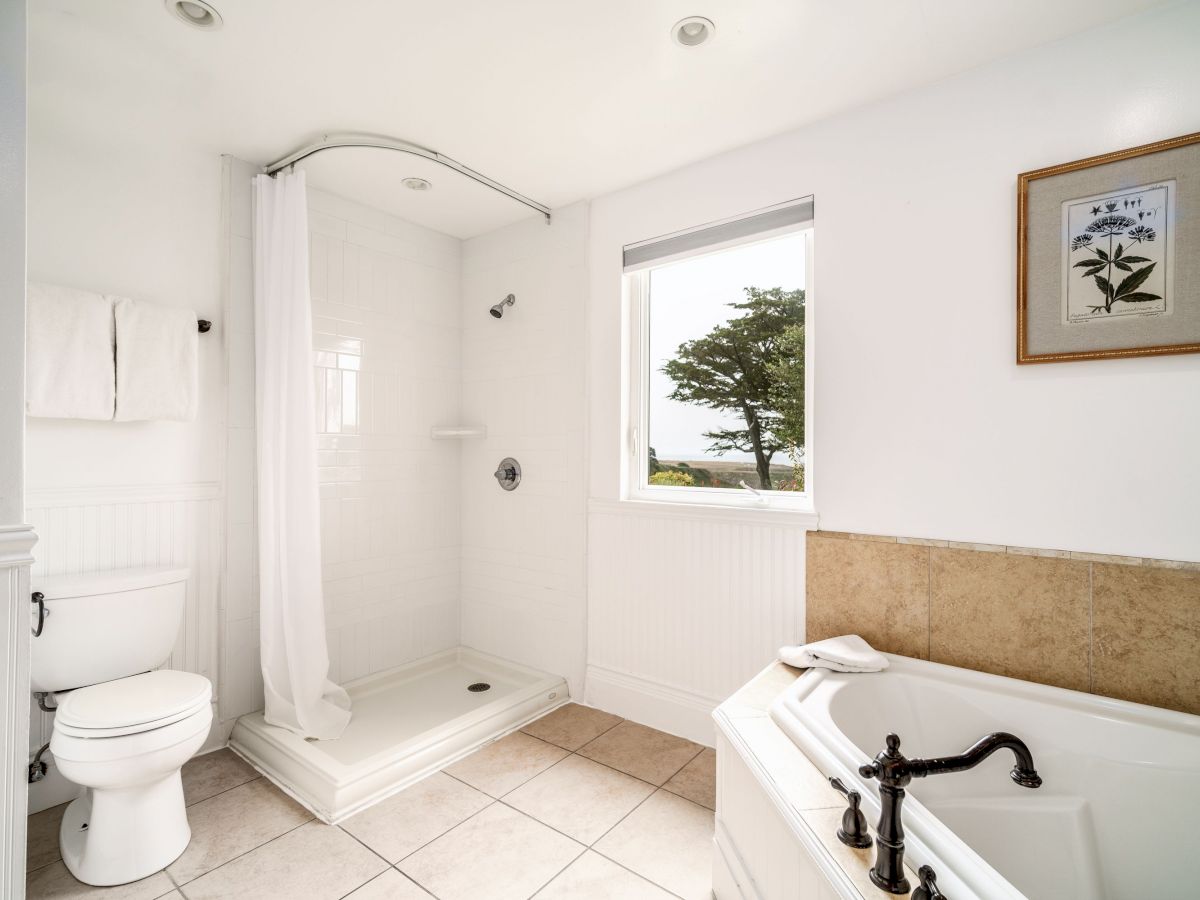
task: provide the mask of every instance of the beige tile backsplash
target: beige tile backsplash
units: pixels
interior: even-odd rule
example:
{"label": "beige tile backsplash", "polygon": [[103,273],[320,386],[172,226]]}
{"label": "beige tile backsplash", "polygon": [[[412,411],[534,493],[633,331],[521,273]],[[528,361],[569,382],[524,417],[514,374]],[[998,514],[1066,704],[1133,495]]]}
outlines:
{"label": "beige tile backsplash", "polygon": [[807,633],[809,641],[855,632],[883,651],[1200,714],[1200,564],[1016,547],[815,531],[807,541]]}

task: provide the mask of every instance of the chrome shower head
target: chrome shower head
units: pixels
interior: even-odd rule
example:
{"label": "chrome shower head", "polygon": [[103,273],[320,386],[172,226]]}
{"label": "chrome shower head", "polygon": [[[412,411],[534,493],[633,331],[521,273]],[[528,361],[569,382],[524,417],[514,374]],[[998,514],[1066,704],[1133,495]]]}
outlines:
{"label": "chrome shower head", "polygon": [[494,317],[498,319],[502,317],[506,306],[513,306],[515,303],[515,296],[510,293],[500,302],[490,307],[490,314]]}

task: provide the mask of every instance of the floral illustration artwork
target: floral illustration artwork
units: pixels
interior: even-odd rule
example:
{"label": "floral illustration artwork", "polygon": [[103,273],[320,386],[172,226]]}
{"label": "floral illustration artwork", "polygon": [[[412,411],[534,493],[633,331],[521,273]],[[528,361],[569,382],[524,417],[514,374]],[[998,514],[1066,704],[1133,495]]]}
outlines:
{"label": "floral illustration artwork", "polygon": [[1110,320],[1130,316],[1162,316],[1170,313],[1174,299],[1171,295],[1173,256],[1171,252],[1174,181],[1125,189],[1112,193],[1064,202],[1063,324]]}

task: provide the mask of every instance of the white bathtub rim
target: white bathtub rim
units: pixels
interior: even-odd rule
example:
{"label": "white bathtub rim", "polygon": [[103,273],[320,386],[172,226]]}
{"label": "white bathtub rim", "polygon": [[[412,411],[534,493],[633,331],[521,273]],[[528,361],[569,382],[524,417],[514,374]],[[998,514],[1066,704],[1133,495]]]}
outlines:
{"label": "white bathtub rim", "polygon": [[[1200,736],[1200,716],[1145,705],[887,653],[889,667],[883,674],[905,674],[935,679],[944,684],[957,685],[1152,727]],[[939,883],[949,896],[969,892],[975,896],[1020,899],[1025,896],[911,793],[905,800],[906,857],[916,866],[927,863],[937,870]],[[864,780],[857,772],[858,766],[870,760],[835,726],[828,738],[811,727],[800,705],[831,677],[845,675],[814,668],[804,673],[770,706],[770,717],[826,775],[838,775],[849,785],[870,788],[862,792],[862,804],[870,820],[875,821],[880,813],[877,782]],[[877,677],[871,673],[854,675],[855,679]],[[940,848],[936,852],[931,849],[931,842]]]}
{"label": "white bathtub rim", "polygon": [[[885,653],[890,667],[882,673],[909,673],[922,677],[936,677],[948,683],[980,688],[1020,698],[1035,699],[1075,710],[1106,714],[1126,721],[1200,735],[1200,716],[1095,694],[967,669],[926,660]],[[798,702],[813,691],[830,676],[843,674],[824,669],[808,669],[772,706],[772,718],[776,707],[792,699]],[[858,673],[868,678],[877,673]]]}

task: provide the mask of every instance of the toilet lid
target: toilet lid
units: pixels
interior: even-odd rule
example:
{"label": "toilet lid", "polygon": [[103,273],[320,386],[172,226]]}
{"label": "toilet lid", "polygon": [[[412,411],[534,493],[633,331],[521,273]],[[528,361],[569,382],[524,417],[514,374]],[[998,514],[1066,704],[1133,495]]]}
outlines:
{"label": "toilet lid", "polygon": [[56,722],[75,730],[102,730],[121,729],[125,734],[137,730],[146,730],[185,717],[208,703],[211,698],[211,685],[207,678],[197,674],[172,670],[158,670],[77,689],[62,695],[56,713]]}

